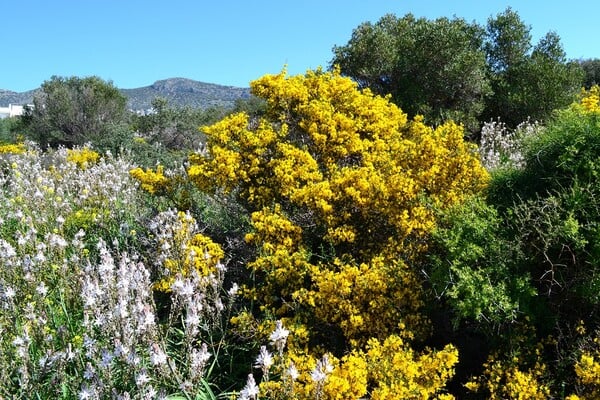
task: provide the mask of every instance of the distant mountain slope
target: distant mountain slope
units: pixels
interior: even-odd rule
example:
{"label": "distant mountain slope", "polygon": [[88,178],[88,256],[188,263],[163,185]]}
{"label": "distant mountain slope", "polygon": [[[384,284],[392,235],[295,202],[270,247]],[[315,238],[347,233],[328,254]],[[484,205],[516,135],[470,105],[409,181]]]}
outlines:
{"label": "distant mountain slope", "polygon": [[171,106],[189,106],[195,108],[208,108],[214,106],[232,107],[237,99],[244,99],[250,97],[250,93],[249,88],[243,88],[206,83],[183,78],[170,78],[172,79],[160,80],[149,86],[132,89],[121,89],[122,93],[129,99],[128,103],[130,108],[134,110],[142,110],[150,108],[152,100],[157,97],[165,97]]}
{"label": "distant mountain slope", "polygon": [[37,89],[19,93],[8,90],[4,90],[0,89],[0,107],[5,107],[10,104],[19,105],[32,104],[34,94],[40,89]]}
{"label": "distant mountain slope", "polygon": [[[237,99],[243,99],[251,97],[249,88],[243,88],[206,83],[183,78],[169,78],[171,79],[160,80],[149,86],[130,89],[119,89],[128,99],[128,107],[133,110],[148,110],[151,106],[152,100],[158,97],[165,97],[171,106],[189,106],[195,108],[207,108],[215,106],[222,106],[228,108],[233,107]],[[32,104],[34,95],[39,89],[20,93],[0,89],[0,106],[8,106],[8,104]]]}

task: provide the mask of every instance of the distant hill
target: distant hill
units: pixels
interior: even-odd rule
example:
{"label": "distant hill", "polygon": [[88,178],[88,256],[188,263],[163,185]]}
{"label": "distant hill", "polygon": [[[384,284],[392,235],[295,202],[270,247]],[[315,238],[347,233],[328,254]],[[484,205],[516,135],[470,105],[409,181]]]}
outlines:
{"label": "distant hill", "polygon": [[[134,111],[151,109],[151,101],[157,97],[166,98],[171,106],[188,106],[194,108],[207,108],[219,106],[227,108],[233,107],[237,99],[245,99],[250,97],[250,88],[244,88],[207,83],[184,78],[169,78],[171,79],[160,80],[149,86],[130,89],[119,89],[128,99],[128,107]],[[8,104],[31,104],[38,89],[20,93],[0,89],[0,106],[8,106]]]}
{"label": "distant hill", "polygon": [[7,90],[0,89],[0,107],[5,107],[10,104],[19,105],[31,104],[33,100],[34,95],[39,89],[32,90],[20,93]]}
{"label": "distant hill", "polygon": [[250,93],[249,88],[243,88],[206,83],[183,78],[172,78],[170,79],[160,80],[149,86],[132,89],[121,89],[121,91],[128,99],[129,108],[135,110],[144,110],[150,108],[152,100],[157,97],[165,97],[171,106],[189,106],[195,108],[207,108],[215,106],[222,106],[228,108],[233,107],[237,99],[244,99],[250,97]]}

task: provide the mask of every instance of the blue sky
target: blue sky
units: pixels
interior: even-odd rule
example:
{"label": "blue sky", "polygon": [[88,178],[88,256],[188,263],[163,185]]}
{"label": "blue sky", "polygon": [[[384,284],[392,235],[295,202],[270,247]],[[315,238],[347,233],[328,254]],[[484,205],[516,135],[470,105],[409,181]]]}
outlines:
{"label": "blue sky", "polygon": [[0,60],[0,88],[19,92],[36,88],[53,75],[82,77],[96,75],[123,89],[149,85],[157,80],[172,77],[184,77],[206,82],[245,87],[253,80],[267,73],[277,73],[287,64],[289,74],[298,74],[319,66],[326,67],[331,59],[333,46],[346,44],[356,26],[365,21],[375,22],[387,12],[402,16],[408,13],[431,19],[456,16],[485,25],[488,18],[503,11],[509,6],[518,12],[524,22],[532,27],[534,41],[552,29],[559,34],[568,58],[600,58],[598,19],[600,15],[600,1],[523,0],[519,1],[484,0],[473,1],[457,0],[295,0],[216,0],[212,1],[192,0],[30,0],[4,2],[0,8],[0,40],[2,50]]}

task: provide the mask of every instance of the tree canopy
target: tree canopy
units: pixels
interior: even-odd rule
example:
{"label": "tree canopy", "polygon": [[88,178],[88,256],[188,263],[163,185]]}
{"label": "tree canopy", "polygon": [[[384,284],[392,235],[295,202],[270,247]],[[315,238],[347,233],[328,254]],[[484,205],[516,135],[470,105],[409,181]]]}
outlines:
{"label": "tree canopy", "polygon": [[600,59],[595,58],[593,59],[580,60],[579,63],[585,74],[584,81],[584,87],[589,90],[592,86],[600,84]]}
{"label": "tree canopy", "polygon": [[401,18],[391,15],[384,16],[376,23],[365,22],[357,27],[346,45],[334,47],[331,66],[338,66],[343,74],[355,79],[361,87],[369,87],[376,93],[383,95],[390,94],[393,101],[411,116],[422,114],[427,122],[437,124],[451,118],[462,123],[472,132],[479,130],[479,121],[499,118],[512,127],[529,118],[536,120],[545,120],[553,109],[564,107],[574,100],[584,77],[578,64],[567,61],[558,34],[549,31],[535,46],[531,43],[531,28],[523,22],[516,12],[509,8],[489,20],[486,27],[457,18],[429,20],[408,14]]}
{"label": "tree canopy", "polygon": [[41,92],[34,97],[34,107],[28,111],[24,119],[30,133],[43,146],[64,145],[68,146],[81,145],[91,141],[101,148],[103,143],[114,145],[119,143],[114,136],[123,134],[128,129],[123,126],[127,119],[126,99],[114,85],[95,76],[83,78],[75,77],[62,77],[54,76],[49,80],[44,82],[41,87]]}
{"label": "tree canopy", "polygon": [[462,19],[440,18],[432,21],[409,14],[401,18],[388,14],[374,24],[366,22],[355,29],[347,45],[333,47],[334,57],[330,64],[339,66],[342,73],[355,79],[361,87],[368,87],[378,94],[391,94],[394,102],[410,115],[423,114],[428,122],[437,123],[450,118],[472,125],[476,124],[476,119],[483,109],[485,96],[489,94],[489,84],[486,78],[485,56],[481,48],[483,41],[483,28]]}
{"label": "tree canopy", "polygon": [[568,62],[558,34],[550,31],[542,37],[534,47],[531,42],[531,28],[522,21],[518,13],[509,8],[502,13],[488,19],[484,48],[488,65],[489,77],[493,94],[487,100],[482,119],[487,120],[499,118],[513,128],[527,119],[538,120],[546,120],[555,109],[564,108],[574,101],[581,88],[584,73],[576,62]]}

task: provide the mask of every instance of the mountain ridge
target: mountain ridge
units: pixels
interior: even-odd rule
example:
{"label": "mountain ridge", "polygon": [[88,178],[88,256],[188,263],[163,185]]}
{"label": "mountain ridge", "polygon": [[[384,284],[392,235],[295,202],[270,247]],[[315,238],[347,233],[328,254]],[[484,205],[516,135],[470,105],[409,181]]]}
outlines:
{"label": "mountain ridge", "polygon": [[[175,77],[155,81],[152,85],[128,89],[119,89],[128,100],[128,108],[135,111],[143,111],[151,108],[152,101],[157,97],[164,97],[171,106],[180,107],[205,108],[217,107],[232,108],[238,99],[245,99],[250,97],[250,89],[241,87],[223,85],[198,81],[186,78]],[[5,89],[0,89],[0,106],[33,104],[33,97],[42,89],[39,88],[23,92],[16,92]]]}

